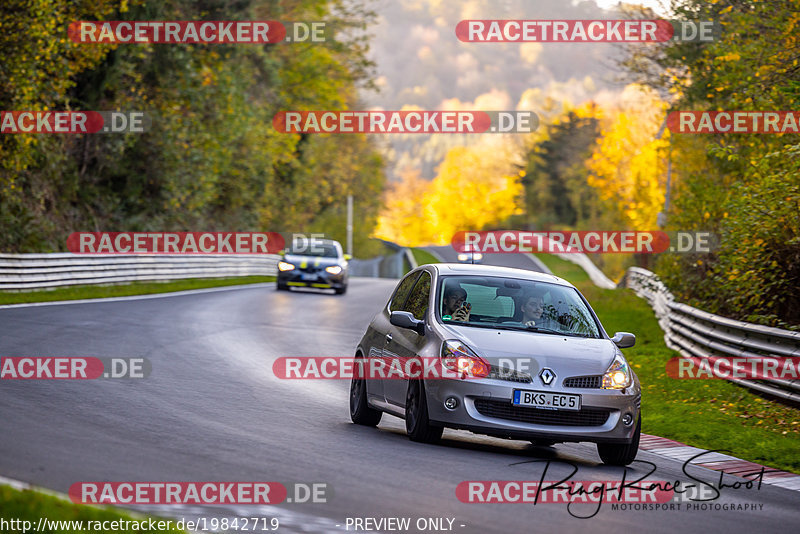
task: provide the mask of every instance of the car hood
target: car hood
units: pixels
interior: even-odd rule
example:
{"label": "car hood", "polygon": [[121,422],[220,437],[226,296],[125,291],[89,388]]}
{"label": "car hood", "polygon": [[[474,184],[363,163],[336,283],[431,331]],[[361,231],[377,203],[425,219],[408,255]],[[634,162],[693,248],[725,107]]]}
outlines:
{"label": "car hood", "polygon": [[[503,360],[521,361],[531,359],[535,361],[536,366],[531,366],[531,370],[549,367],[561,377],[604,374],[617,352],[617,348],[610,339],[591,339],[530,332],[460,326],[442,325],[448,339],[457,339],[466,344],[489,363],[493,365],[501,365]],[[507,361],[504,366],[514,365]]]}
{"label": "car hood", "polygon": [[306,256],[302,255],[286,254],[284,258],[284,261],[294,264],[299,265],[306,261],[308,266],[323,267],[327,267],[333,265],[342,265],[346,262],[339,258],[333,258],[314,256]]}

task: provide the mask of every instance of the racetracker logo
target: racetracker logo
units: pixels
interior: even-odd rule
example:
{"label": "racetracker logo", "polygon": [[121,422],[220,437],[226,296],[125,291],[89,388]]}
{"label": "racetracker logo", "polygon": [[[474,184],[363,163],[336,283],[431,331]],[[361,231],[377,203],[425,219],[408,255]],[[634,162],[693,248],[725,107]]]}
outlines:
{"label": "racetracker logo", "polygon": [[457,485],[456,495],[459,501],[466,503],[521,503],[525,504],[552,503],[570,504],[575,503],[665,503],[670,501],[674,495],[673,487],[665,481],[641,482],[631,482],[594,480],[596,481],[464,481]]}
{"label": "racetracker logo", "polygon": [[22,134],[26,133],[41,134],[84,134],[107,133],[142,133],[150,129],[152,120],[143,112],[135,111],[125,112],[109,111],[3,111],[0,114],[0,133],[7,134]]}
{"label": "racetracker logo", "polygon": [[718,243],[718,238],[709,232],[686,232],[600,231],[529,232],[525,231],[494,231],[476,232],[464,231],[455,233],[451,242],[453,248],[458,252],[503,253],[658,253],[666,252],[695,253],[707,253],[714,249]]}
{"label": "racetracker logo", "polygon": [[385,354],[368,358],[336,357],[278,357],[273,364],[273,374],[280,379],[366,379],[374,380],[413,379],[459,379],[482,378],[517,373],[510,367],[497,368],[475,358],[403,357]]}
{"label": "racetracker logo", "polygon": [[533,111],[450,111],[412,110],[410,111],[280,111],[273,118],[273,126],[279,133],[323,133],[422,134],[444,133],[451,134],[500,133],[532,133],[538,126],[538,117]]}
{"label": "racetracker logo", "polygon": [[717,357],[687,359],[676,357],[669,360],[666,365],[667,375],[675,379],[724,379],[795,380],[800,379],[800,357],[754,357],[750,358],[717,356]]}
{"label": "racetracker logo", "polygon": [[150,361],[146,358],[76,357],[1,357],[0,362],[0,379],[44,380],[42,379],[88,380],[104,378],[109,379],[146,378],[150,375],[152,368]]}
{"label": "racetracker logo", "polygon": [[68,35],[73,42],[80,43],[271,43],[280,42],[286,36],[286,29],[278,21],[245,21],[241,22],[223,21],[77,21],[69,24]]}
{"label": "racetracker logo", "polygon": [[158,232],[154,233],[140,232],[82,232],[70,234],[67,240],[67,247],[70,252],[81,254],[275,254],[284,248],[285,242],[281,234],[273,232]]}
{"label": "racetracker logo", "polygon": [[122,44],[135,43],[208,44],[244,44],[294,42],[324,42],[329,39],[327,22],[282,22],[270,20],[266,21],[73,21],[68,28],[68,35],[74,43],[117,43]]}
{"label": "racetracker logo", "polygon": [[260,505],[282,503],[287,497],[287,487],[277,482],[78,482],[71,485],[68,493],[71,500],[76,503],[89,504],[254,504]]}
{"label": "racetracker logo", "polygon": [[667,124],[671,132],[685,134],[743,133],[769,134],[800,133],[800,112],[794,111],[672,111],[667,118]]}
{"label": "racetracker logo", "polygon": [[609,42],[644,42],[687,41],[710,42],[721,33],[721,26],[711,21],[623,20],[462,20],[457,24],[455,32],[458,39],[464,42],[560,42],[586,43]]}

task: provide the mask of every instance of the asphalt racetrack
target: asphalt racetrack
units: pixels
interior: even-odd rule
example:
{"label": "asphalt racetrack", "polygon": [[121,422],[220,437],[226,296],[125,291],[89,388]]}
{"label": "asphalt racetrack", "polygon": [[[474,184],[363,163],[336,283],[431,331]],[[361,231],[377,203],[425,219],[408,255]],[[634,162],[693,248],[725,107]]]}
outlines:
{"label": "asphalt racetrack", "polygon": [[[138,506],[142,510],[170,517],[260,515],[280,518],[279,532],[344,532],[353,530],[353,518],[409,518],[413,533],[419,518],[447,518],[436,532],[501,533],[606,531],[741,533],[785,531],[798,523],[797,493],[766,484],[759,489],[724,489],[714,504],[763,504],[752,511],[686,510],[615,510],[607,503],[590,520],[573,517],[592,514],[595,504],[471,504],[458,501],[455,491],[459,482],[473,480],[539,480],[547,465],[547,481],[567,477],[575,464],[579,470],[572,480],[620,480],[622,468],[602,466],[593,444],[564,444],[549,448],[446,430],[441,444],[425,445],[408,441],[402,420],[386,415],[377,429],[352,425],[348,411],[348,382],[341,380],[281,380],[272,375],[272,361],[281,356],[351,356],[370,319],[385,302],[397,281],[380,279],[354,278],[345,297],[312,291],[277,292],[272,285],[100,302],[0,308],[0,356],[60,356],[145,357],[153,365],[149,378],[136,380],[3,380],[0,384],[0,475],[62,492],[78,481],[267,481],[327,484],[327,503],[283,503],[273,506]],[[648,479],[689,482],[680,462],[642,451],[637,459],[655,463],[656,471]],[[636,462],[628,472],[629,479],[648,472],[648,463]],[[693,467],[696,477],[716,482],[719,473]]]}

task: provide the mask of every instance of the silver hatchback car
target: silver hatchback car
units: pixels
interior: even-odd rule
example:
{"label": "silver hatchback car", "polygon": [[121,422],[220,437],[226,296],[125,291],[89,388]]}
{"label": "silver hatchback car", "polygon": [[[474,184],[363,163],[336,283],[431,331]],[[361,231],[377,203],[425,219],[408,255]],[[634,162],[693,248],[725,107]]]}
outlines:
{"label": "silver hatchback car", "polygon": [[[637,455],[641,426],[639,380],[619,349],[634,346],[635,336],[624,332],[609,338],[587,301],[573,285],[555,276],[522,270],[480,265],[434,264],[418,267],[400,281],[386,306],[374,317],[356,350],[357,361],[372,372],[355,375],[351,383],[350,410],[352,422],[375,427],[385,412],[405,419],[408,435],[413,441],[431,442],[440,439],[444,428],[460,429],[503,438],[529,440],[536,445],[585,441],[596,443],[602,462],[614,465],[629,465]],[[400,363],[412,360],[437,361],[444,373],[391,374],[391,370],[409,369]],[[428,369],[428,363],[420,363],[418,369]]]}

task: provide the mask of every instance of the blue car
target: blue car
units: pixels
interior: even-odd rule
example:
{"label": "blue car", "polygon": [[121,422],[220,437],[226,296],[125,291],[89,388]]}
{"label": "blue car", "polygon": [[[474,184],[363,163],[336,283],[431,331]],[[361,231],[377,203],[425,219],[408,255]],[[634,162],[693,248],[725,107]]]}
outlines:
{"label": "blue car", "polygon": [[348,279],[348,261],[351,257],[344,253],[340,243],[332,240],[317,240],[310,243],[295,243],[288,249],[282,252],[283,259],[278,262],[277,290],[288,290],[293,287],[301,287],[323,289],[332,289],[338,294],[343,294],[347,291]]}

